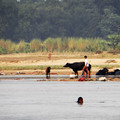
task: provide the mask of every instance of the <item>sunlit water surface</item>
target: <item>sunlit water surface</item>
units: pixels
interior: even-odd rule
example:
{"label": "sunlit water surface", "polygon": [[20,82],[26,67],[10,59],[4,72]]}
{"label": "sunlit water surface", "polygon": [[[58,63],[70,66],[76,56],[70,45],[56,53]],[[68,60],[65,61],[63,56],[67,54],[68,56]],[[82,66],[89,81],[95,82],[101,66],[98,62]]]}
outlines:
{"label": "sunlit water surface", "polygon": [[[120,82],[97,82],[99,81],[93,82],[60,82],[48,81],[38,82],[34,80],[1,80],[0,83],[0,120],[120,120]],[[82,96],[84,100],[84,104],[83,105],[79,105],[76,103],[78,96]]]}

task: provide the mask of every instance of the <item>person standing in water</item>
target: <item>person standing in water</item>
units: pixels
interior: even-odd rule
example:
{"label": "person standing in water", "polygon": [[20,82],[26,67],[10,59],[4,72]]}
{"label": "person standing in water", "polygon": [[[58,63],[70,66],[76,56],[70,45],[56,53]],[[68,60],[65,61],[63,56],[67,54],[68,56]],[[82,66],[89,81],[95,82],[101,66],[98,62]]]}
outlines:
{"label": "person standing in water", "polygon": [[84,56],[85,60],[85,64],[83,68],[83,76],[85,76],[85,69],[87,71],[87,75],[89,75],[89,69],[88,71],[89,63],[87,57],[88,56]]}

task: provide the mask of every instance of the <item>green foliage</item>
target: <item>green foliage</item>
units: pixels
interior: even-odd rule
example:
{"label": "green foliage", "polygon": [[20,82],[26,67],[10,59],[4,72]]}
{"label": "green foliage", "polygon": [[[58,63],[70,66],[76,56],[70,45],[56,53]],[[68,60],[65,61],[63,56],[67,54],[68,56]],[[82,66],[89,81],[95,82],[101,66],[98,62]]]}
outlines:
{"label": "green foliage", "polygon": [[8,40],[0,39],[0,54],[4,54],[16,52],[15,51],[16,44],[14,43],[10,40]]}
{"label": "green foliage", "polygon": [[70,52],[79,51],[83,51],[94,52],[99,51],[97,50],[103,51],[108,49],[108,42],[99,38],[92,39],[86,38],[88,39],[78,38],[72,38],[68,37],[70,38],[62,38],[64,39],[56,38],[49,38],[44,41],[44,45],[46,50],[49,51],[53,52],[56,51],[64,51],[62,52],[68,51],[66,52],[72,51]]}
{"label": "green foliage", "polygon": [[52,52],[71,52],[82,51],[93,52],[100,51],[109,50],[108,42],[109,43],[111,42],[97,38],[92,39],[88,38],[84,39],[84,38],[65,37],[66,38],[48,38],[44,41],[42,41],[39,39],[34,39],[29,42],[24,42],[26,41],[22,40],[17,44],[9,40],[0,39],[0,54],[15,53],[20,53],[37,52],[45,52],[43,51]]}
{"label": "green foliage", "polygon": [[30,50],[33,52],[42,51],[42,43],[40,39],[33,39],[30,43]]}
{"label": "green foliage", "polygon": [[22,53],[26,53],[31,52],[30,49],[30,44],[25,42],[23,39],[22,41],[20,41],[16,47],[16,52],[19,53],[19,52]]}
{"label": "green foliage", "polygon": [[113,50],[116,50],[117,47],[120,42],[120,35],[108,35],[108,39],[110,43],[111,47],[112,45]]}
{"label": "green foliage", "polygon": [[48,51],[54,52],[55,51],[61,51],[62,45],[62,43],[61,38],[49,38],[45,40],[43,44],[44,44],[45,49]]}
{"label": "green foliage", "polygon": [[0,48],[0,54],[5,54],[5,50],[1,47]]}
{"label": "green foliage", "polygon": [[[41,40],[42,41],[46,40],[48,38],[63,38],[67,37],[72,38],[96,38],[100,37],[104,39],[105,39],[107,35],[112,34],[119,34],[120,32],[120,0],[66,0],[20,0],[20,2],[17,2],[17,0],[0,0],[0,38],[9,39],[17,43],[24,39],[26,43],[30,43],[31,40],[36,38]],[[71,44],[73,40],[69,40],[69,46],[65,45],[63,49],[65,50],[66,48],[70,47],[69,51],[70,50],[74,51],[76,48]],[[63,39],[60,40],[62,41],[61,45],[65,42],[66,45],[67,41],[63,41]],[[57,49],[55,48],[51,48],[53,51]],[[49,48],[47,47],[47,49],[51,49]],[[58,43],[53,43],[56,44]],[[60,45],[59,48],[60,50]]]}
{"label": "green foliage", "polygon": [[117,47],[117,48],[120,52],[120,42]]}
{"label": "green foliage", "polygon": [[104,14],[100,23],[99,22],[99,26],[101,33],[101,34],[104,38],[108,36],[106,35],[116,34],[120,33],[120,16],[117,14],[116,14],[110,10],[108,9],[104,9]]}
{"label": "green foliage", "polygon": [[18,24],[17,15],[18,9],[16,5],[16,1],[14,0],[1,0],[0,3],[0,38],[9,39],[10,39],[14,40],[15,38],[15,32],[17,28],[17,22]]}

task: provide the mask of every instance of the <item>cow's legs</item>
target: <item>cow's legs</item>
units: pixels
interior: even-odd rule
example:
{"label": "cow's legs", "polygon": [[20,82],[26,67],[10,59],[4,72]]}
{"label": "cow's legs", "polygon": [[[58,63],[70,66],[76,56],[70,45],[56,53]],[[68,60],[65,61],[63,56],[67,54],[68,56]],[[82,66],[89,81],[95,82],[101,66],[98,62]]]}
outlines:
{"label": "cow's legs", "polygon": [[76,71],[74,71],[75,75],[77,75],[76,78],[78,78],[78,72]]}
{"label": "cow's legs", "polygon": [[75,76],[77,74],[76,78],[78,78],[78,72],[76,70]]}

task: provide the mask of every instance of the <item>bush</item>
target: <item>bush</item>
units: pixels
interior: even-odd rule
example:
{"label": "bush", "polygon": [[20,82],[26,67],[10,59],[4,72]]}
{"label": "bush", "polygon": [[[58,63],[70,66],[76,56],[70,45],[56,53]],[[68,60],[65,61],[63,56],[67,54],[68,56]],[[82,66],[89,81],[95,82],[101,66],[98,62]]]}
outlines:
{"label": "bush", "polygon": [[32,51],[30,51],[30,47],[29,43],[24,42],[26,41],[20,41],[17,46],[16,48],[16,52],[19,53],[27,53]]}
{"label": "bush", "polygon": [[30,43],[30,51],[35,52],[43,50],[42,49],[42,43],[40,39],[33,39]]}
{"label": "bush", "polygon": [[0,54],[4,54],[5,51],[4,50],[1,46],[0,48]]}
{"label": "bush", "polygon": [[[89,38],[81,38],[66,37],[62,38],[48,38],[44,41],[43,42],[39,39],[34,39],[29,43],[28,43],[23,40],[21,41],[17,44],[9,40],[0,39],[0,54],[13,53],[15,52],[20,53],[36,52],[41,51],[41,52],[45,51],[50,52],[48,51],[55,52],[71,52],[82,51],[87,52],[106,51],[106,50],[109,51],[111,47],[110,45],[109,47],[109,41],[103,40],[99,38],[93,38],[95,39]],[[118,50],[120,50],[120,43],[117,47]]]}

